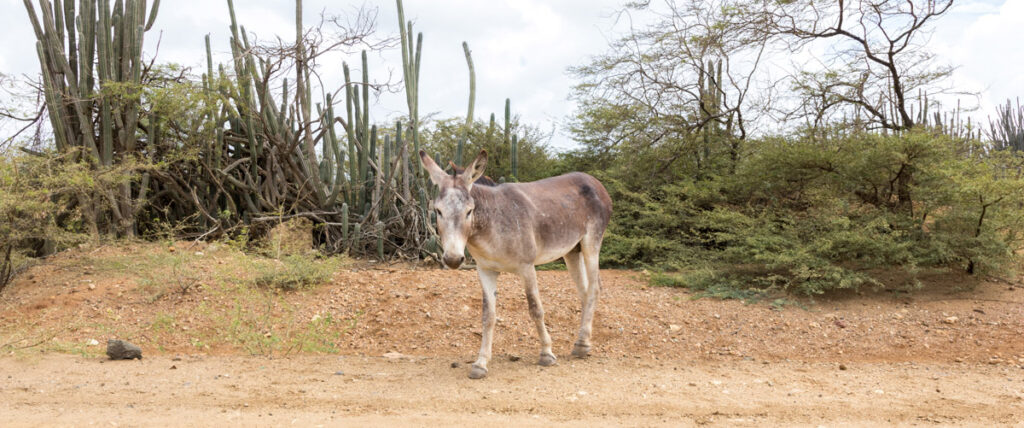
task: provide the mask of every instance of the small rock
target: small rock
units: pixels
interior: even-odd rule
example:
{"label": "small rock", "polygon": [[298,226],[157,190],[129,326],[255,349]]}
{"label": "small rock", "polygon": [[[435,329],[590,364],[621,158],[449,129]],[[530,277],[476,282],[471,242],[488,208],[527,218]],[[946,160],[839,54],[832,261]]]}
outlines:
{"label": "small rock", "polygon": [[108,340],[106,353],[110,359],[114,360],[129,359],[142,359],[142,352],[139,347],[123,340],[111,339]]}
{"label": "small rock", "polygon": [[878,394],[881,395],[885,393],[884,391],[880,389],[877,389],[873,391],[874,394]]}
{"label": "small rock", "polygon": [[676,332],[681,330],[682,328],[682,326],[674,324],[670,324],[669,326],[669,330],[672,332]]}
{"label": "small rock", "polygon": [[344,372],[340,370],[334,373],[334,375],[339,376],[344,375]]}
{"label": "small rock", "polygon": [[838,366],[839,370],[847,370],[847,366],[843,365],[845,364],[841,364]]}
{"label": "small rock", "polygon": [[88,289],[90,290],[94,290],[96,289],[96,285],[92,283],[89,283],[88,285]]}
{"label": "small rock", "polygon": [[519,361],[521,358],[519,356],[513,355],[509,355],[508,358],[509,361],[514,362]]}
{"label": "small rock", "polygon": [[958,322],[959,318],[955,316],[951,316],[946,318],[943,320],[943,323],[948,324],[954,324]]}
{"label": "small rock", "polygon": [[982,309],[974,308],[973,311],[980,314],[985,314],[985,313]]}
{"label": "small rock", "polygon": [[847,324],[841,320],[838,320],[838,319],[834,321],[834,325],[840,328],[846,328],[847,326]]}
{"label": "small rock", "polygon": [[176,365],[172,365],[169,369],[171,370],[175,370],[177,369]]}
{"label": "small rock", "polygon": [[95,346],[99,345],[99,343],[98,341],[94,339],[91,339],[86,343],[90,346]]}
{"label": "small rock", "polygon": [[404,357],[404,355],[398,352],[390,352],[383,354],[384,359],[385,358],[394,360],[395,359],[399,359]]}
{"label": "small rock", "polygon": [[460,363],[458,362],[452,362],[450,366],[451,368],[455,369],[460,367]]}

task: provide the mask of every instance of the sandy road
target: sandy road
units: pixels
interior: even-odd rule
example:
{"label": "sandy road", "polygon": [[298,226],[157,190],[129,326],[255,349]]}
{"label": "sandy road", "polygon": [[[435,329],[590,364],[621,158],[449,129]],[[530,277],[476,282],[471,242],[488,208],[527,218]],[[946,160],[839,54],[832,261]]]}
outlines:
{"label": "sandy road", "polygon": [[584,361],[561,360],[556,367],[540,368],[526,358],[514,362],[501,355],[492,362],[490,377],[477,382],[466,379],[466,365],[450,367],[455,358],[417,357],[302,356],[282,359],[236,356],[214,357],[156,357],[138,361],[112,361],[62,354],[46,354],[35,360],[25,356],[0,358],[0,426],[207,426],[228,424],[242,426],[382,426],[463,425],[550,426],[554,425],[683,426],[700,425],[757,426],[772,425],[805,426],[953,425],[962,426],[1024,426],[1024,370],[1015,367],[978,364],[896,363],[853,363],[845,371],[830,363],[738,361],[664,361],[597,357]]}

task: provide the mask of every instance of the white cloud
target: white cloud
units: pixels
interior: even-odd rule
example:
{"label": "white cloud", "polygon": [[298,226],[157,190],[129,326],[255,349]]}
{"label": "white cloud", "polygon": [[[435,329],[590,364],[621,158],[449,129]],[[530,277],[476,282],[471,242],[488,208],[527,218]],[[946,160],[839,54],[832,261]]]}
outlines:
{"label": "white cloud", "polygon": [[[1024,95],[1024,50],[1016,46],[1020,31],[1024,26],[1024,0],[1009,0],[1002,3],[990,1],[986,2],[977,1],[956,5],[954,10],[937,25],[934,40],[941,59],[958,66],[953,76],[952,86],[981,94],[977,105],[981,108],[974,116],[985,121],[986,117],[994,113],[994,106],[1005,102],[1007,98],[1013,99]],[[947,103],[956,102],[950,99]]]}

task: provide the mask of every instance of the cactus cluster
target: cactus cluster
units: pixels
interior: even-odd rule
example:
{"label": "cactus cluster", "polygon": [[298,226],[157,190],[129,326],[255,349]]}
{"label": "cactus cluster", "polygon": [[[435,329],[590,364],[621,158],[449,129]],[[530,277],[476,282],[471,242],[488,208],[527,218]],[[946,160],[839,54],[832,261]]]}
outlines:
{"label": "cactus cluster", "polygon": [[[155,21],[160,1],[125,0],[38,0],[40,14],[30,0],[24,0],[35,30],[48,110],[58,150],[99,169],[117,165],[130,158],[147,158],[163,167],[146,169],[119,189],[120,194],[90,195],[78,205],[85,211],[100,201],[109,201],[106,221],[133,233],[135,218],[160,218],[172,224],[183,224],[198,236],[216,236],[232,230],[263,229],[286,218],[306,217],[317,226],[317,242],[328,251],[349,251],[357,254],[407,258],[421,257],[437,250],[433,212],[427,207],[433,191],[416,155],[420,148],[419,81],[423,37],[405,17],[402,0],[396,0],[400,25],[402,69],[409,112],[407,120],[381,126],[371,117],[370,94],[373,89],[365,50],[357,76],[343,63],[344,87],[337,93],[313,86],[315,61],[320,52],[302,23],[303,1],[295,1],[295,45],[270,49],[255,45],[237,18],[234,0],[226,0],[230,21],[230,62],[215,64],[209,35],[205,37],[206,64],[200,82],[188,82],[190,99],[200,99],[198,133],[181,140],[163,142],[161,136],[196,132],[176,117],[159,118],[144,107],[142,92],[148,83],[142,57],[143,36]],[[472,125],[475,96],[475,73],[468,43],[462,43],[471,77],[467,124]],[[516,136],[509,136],[510,109],[506,100],[506,142],[513,152],[513,178],[516,170]],[[188,155],[168,160],[167,154],[184,147],[186,141],[199,147],[187,147]],[[458,162],[468,139],[468,126],[458,143]]]}
{"label": "cactus cluster", "polygon": [[1024,111],[1018,98],[1015,107],[1008,98],[1004,106],[997,106],[997,115],[995,120],[989,120],[989,127],[988,136],[995,150],[1007,150],[1024,151]]}
{"label": "cactus cluster", "polygon": [[[37,40],[36,46],[42,70],[44,91],[57,148],[62,151],[81,150],[83,154],[104,165],[111,165],[115,152],[132,152],[136,146],[135,132],[138,126],[138,99],[116,100],[97,91],[113,83],[132,83],[136,89],[140,86],[143,66],[141,55],[144,35],[152,26],[159,8],[159,0],[155,0],[147,16],[145,0],[115,0],[112,7],[110,0],[82,0],[76,9],[74,0],[39,0],[42,21],[30,0],[24,0]],[[99,123],[100,135],[96,135],[93,125],[94,120]]]}
{"label": "cactus cluster", "polygon": [[914,118],[916,126],[922,126],[952,137],[965,140],[973,140],[980,139],[981,135],[980,129],[973,123],[970,115],[964,120],[961,115],[962,110],[959,99],[955,110],[942,112],[940,108],[930,109],[930,104],[938,104],[930,102],[926,93],[919,91],[917,99],[917,109],[910,105],[910,116]]}
{"label": "cactus cluster", "polygon": [[[76,5],[75,0],[38,0],[39,13],[30,0],[23,0],[37,40],[36,49],[42,73],[42,87],[57,150],[73,161],[85,161],[94,168],[109,167],[120,159],[141,154],[138,139],[140,119],[146,120],[144,132],[155,138],[156,117],[141,118],[139,93],[143,84],[144,63],[141,55],[145,33],[152,28],[159,9],[159,0],[154,0],[149,8],[145,0],[79,0]],[[97,228],[98,217],[110,217],[105,223],[110,232],[125,235],[134,235],[137,201],[146,199],[149,178],[147,174],[141,181],[142,185],[122,184],[118,195],[80,196],[82,208],[91,212],[85,216],[91,228]],[[95,200],[105,200],[102,205]]]}
{"label": "cactus cluster", "polygon": [[[296,212],[310,218],[321,227],[321,243],[330,250],[375,253],[380,257],[401,252],[414,257],[430,233],[426,205],[427,187],[410,154],[418,150],[417,86],[422,34],[414,51],[407,34],[413,27],[403,25],[402,52],[410,114],[409,123],[397,122],[393,129],[378,129],[370,114],[370,93],[372,89],[366,51],[362,52],[360,79],[354,80],[348,63],[343,63],[344,100],[336,100],[329,91],[314,106],[310,64],[302,21],[302,1],[296,1],[296,41],[290,52],[295,65],[294,87],[288,78],[280,78],[280,99],[275,99],[271,85],[275,80],[273,58],[262,57],[250,43],[244,27],[237,22],[233,0],[227,0],[231,22],[232,76],[221,66],[215,77],[208,38],[207,43],[207,73],[203,78],[205,89],[217,94],[216,141],[207,156],[214,176],[222,179],[203,200],[207,212],[227,212],[247,222],[273,221],[273,213]],[[344,103],[344,115],[336,114],[335,105]],[[398,2],[400,17],[405,13]]]}

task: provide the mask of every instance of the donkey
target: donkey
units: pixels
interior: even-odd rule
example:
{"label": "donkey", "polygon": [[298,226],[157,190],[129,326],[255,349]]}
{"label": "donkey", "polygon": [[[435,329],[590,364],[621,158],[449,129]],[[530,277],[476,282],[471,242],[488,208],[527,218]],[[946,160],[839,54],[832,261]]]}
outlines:
{"label": "donkey", "polygon": [[487,160],[487,152],[483,149],[475,159],[462,173],[447,174],[423,151],[418,152],[422,163],[439,192],[432,205],[437,214],[437,226],[443,250],[442,262],[450,268],[457,269],[463,262],[466,248],[475,260],[482,289],[482,346],[469,374],[473,380],[487,376],[487,365],[492,355],[492,344],[495,321],[497,278],[500,272],[516,273],[522,277],[529,309],[541,342],[539,365],[550,366],[556,363],[551,340],[544,323],[544,313],[538,290],[535,266],[563,258],[582,301],[581,325],[571,356],[584,359],[590,352],[593,316],[600,289],[599,256],[603,235],[611,216],[611,200],[604,186],[592,176],[577,172],[527,183],[507,183],[494,186],[474,185],[483,175]]}

